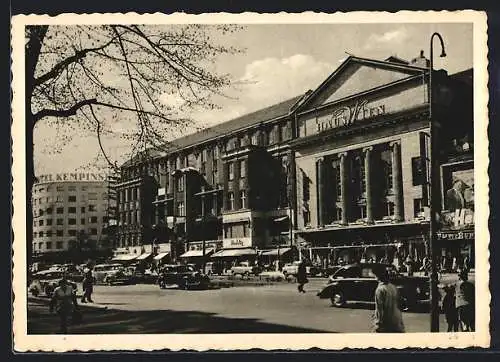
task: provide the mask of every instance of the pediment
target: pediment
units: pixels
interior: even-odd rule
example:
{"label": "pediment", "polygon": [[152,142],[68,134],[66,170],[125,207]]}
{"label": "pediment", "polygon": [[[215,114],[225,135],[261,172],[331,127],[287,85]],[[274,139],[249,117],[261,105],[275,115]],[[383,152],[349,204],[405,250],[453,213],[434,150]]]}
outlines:
{"label": "pediment", "polygon": [[410,66],[386,62],[367,60],[352,57],[347,59],[344,63],[321,84],[300,107],[304,110],[313,108],[364,92],[421,74],[424,69]]}

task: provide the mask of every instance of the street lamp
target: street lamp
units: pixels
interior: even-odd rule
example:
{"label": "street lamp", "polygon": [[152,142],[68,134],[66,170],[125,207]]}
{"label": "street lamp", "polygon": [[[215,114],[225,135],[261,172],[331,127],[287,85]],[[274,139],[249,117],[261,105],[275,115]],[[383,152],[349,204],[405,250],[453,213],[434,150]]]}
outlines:
{"label": "street lamp", "polygon": [[436,149],[436,133],[433,116],[433,91],[432,86],[433,64],[433,41],[436,36],[440,40],[441,50],[440,57],[446,57],[444,42],[442,36],[436,32],[430,37],[430,65],[428,91],[430,134],[430,148],[429,153],[430,165],[429,184],[430,188],[429,193],[430,224],[429,231],[429,244],[431,264],[430,287],[430,295],[431,303],[430,308],[431,326],[431,332],[439,332],[439,315],[440,317],[439,306],[438,276],[437,267],[437,257],[435,248],[436,222],[436,213],[437,209],[436,204],[438,198],[436,185],[438,180],[437,167],[435,159],[437,154]]}

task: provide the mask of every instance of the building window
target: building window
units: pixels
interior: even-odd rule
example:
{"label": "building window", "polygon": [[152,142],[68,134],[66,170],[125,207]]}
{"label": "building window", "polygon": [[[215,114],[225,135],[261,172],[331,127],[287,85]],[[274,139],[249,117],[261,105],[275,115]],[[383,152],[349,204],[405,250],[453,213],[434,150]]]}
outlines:
{"label": "building window", "polygon": [[423,216],[424,211],[423,204],[423,200],[420,198],[416,199],[414,199],[414,217],[419,217]]}
{"label": "building window", "polygon": [[336,185],[335,183],[336,189],[336,200],[339,201],[341,200],[342,194],[341,196],[342,190],[342,182],[341,175],[340,164],[337,163],[335,166],[335,179]]}
{"label": "building window", "polygon": [[59,195],[57,196],[56,197],[56,203],[62,203],[64,202],[63,197],[64,196]]}
{"label": "building window", "polygon": [[179,176],[181,177],[178,177],[176,181],[177,183],[177,191],[179,192],[183,192],[184,190],[184,183],[183,176]]}
{"label": "building window", "polygon": [[415,186],[419,185],[423,185],[425,180],[425,173],[422,161],[421,162],[421,157],[413,157],[412,160],[412,175],[413,185]]}
{"label": "building window", "polygon": [[97,223],[98,218],[96,216],[92,216],[91,218],[90,216],[90,223]]}
{"label": "building window", "polygon": [[63,230],[57,230],[56,232],[56,236],[58,236],[62,237],[63,235]]}
{"label": "building window", "polygon": [[68,213],[76,213],[76,207],[69,207],[68,209]]}
{"label": "building window", "polygon": [[76,191],[76,186],[69,186],[68,189],[68,191]]}
{"label": "building window", "polygon": [[177,210],[178,216],[185,216],[185,209],[184,202],[178,202],[177,205]]}
{"label": "building window", "polygon": [[53,213],[53,209],[51,208],[47,208],[46,211],[47,214],[52,214]]}
{"label": "building window", "polygon": [[387,202],[386,207],[386,216],[394,216],[395,212],[395,206],[393,202]]}
{"label": "building window", "polygon": [[76,236],[77,234],[76,230],[72,229],[70,230],[68,230],[68,235],[71,236]]}
{"label": "building window", "polygon": [[240,193],[241,208],[243,209],[247,208],[247,194],[246,190],[242,190]]}
{"label": "building window", "polygon": [[64,187],[62,186],[57,186],[56,189],[58,192],[64,191]]}
{"label": "building window", "polygon": [[97,211],[96,206],[94,205],[88,205],[88,210],[89,212],[93,212]]}
{"label": "building window", "polygon": [[228,171],[229,179],[230,181],[234,179],[234,163],[230,162],[228,165]]}
{"label": "building window", "polygon": [[81,223],[80,221],[81,225],[85,225],[86,221],[85,218],[81,218]]}
{"label": "building window", "polygon": [[240,160],[239,164],[240,170],[240,176],[241,178],[245,178],[246,176],[246,168],[247,170],[246,163],[247,165],[246,160]]}
{"label": "building window", "polygon": [[60,218],[58,218],[56,222],[57,225],[63,225],[64,223],[64,219]]}
{"label": "building window", "polygon": [[37,238],[37,232],[33,232],[33,237],[36,238]]}
{"label": "building window", "polygon": [[81,189],[81,191],[87,191],[87,186],[82,186]]}
{"label": "building window", "polygon": [[81,213],[85,213],[85,207],[81,207]]}
{"label": "building window", "polygon": [[41,209],[39,209],[38,215],[41,216],[45,215],[44,214],[44,211]]}
{"label": "building window", "polygon": [[46,242],[46,249],[50,250],[51,248],[52,250],[52,242]]}
{"label": "building window", "polygon": [[68,221],[68,225],[76,225],[76,219],[74,218],[69,218]]}
{"label": "building window", "polygon": [[76,195],[72,195],[68,197],[68,201],[71,202],[76,202]]}
{"label": "building window", "polygon": [[302,215],[303,213],[304,225],[306,226],[310,226],[311,222],[310,211],[305,209],[304,208]]}
{"label": "building window", "polygon": [[56,209],[56,213],[59,214],[63,214],[64,212],[64,208],[60,207]]}
{"label": "building window", "polygon": [[52,237],[52,232],[53,231],[49,230],[46,232],[46,236],[48,237]]}
{"label": "building window", "polygon": [[342,220],[342,208],[336,208],[335,213],[336,219],[337,221]]}
{"label": "building window", "polygon": [[49,226],[53,225],[52,224],[52,221],[54,220],[51,219],[47,219],[46,221],[46,225]]}
{"label": "building window", "polygon": [[89,192],[88,195],[88,200],[97,200],[98,198],[98,194],[95,192]]}
{"label": "building window", "polygon": [[228,192],[228,203],[229,201],[228,208],[230,210],[234,210],[235,208],[235,202],[234,193],[232,192]]}
{"label": "building window", "polygon": [[39,226],[43,226],[44,224],[44,220],[42,219],[43,220],[39,220]]}
{"label": "building window", "polygon": [[63,242],[61,241],[57,241],[56,244],[56,249],[63,249]]}
{"label": "building window", "polygon": [[92,228],[88,231],[90,231],[90,235],[97,235],[97,230],[96,228]]}
{"label": "building window", "polygon": [[42,231],[39,232],[39,237],[44,237],[44,232]]}

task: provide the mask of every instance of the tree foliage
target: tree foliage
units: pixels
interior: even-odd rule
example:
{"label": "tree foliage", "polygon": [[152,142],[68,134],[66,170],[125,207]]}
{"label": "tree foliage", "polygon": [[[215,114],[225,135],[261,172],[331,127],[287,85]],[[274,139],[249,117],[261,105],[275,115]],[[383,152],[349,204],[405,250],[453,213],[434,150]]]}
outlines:
{"label": "tree foliage", "polygon": [[46,120],[51,126],[73,128],[94,133],[99,140],[100,150],[107,160],[116,166],[116,161],[109,158],[102,141],[104,137],[119,137],[131,144],[130,156],[149,149],[163,149],[169,145],[167,141],[173,131],[192,126],[192,121],[184,116],[186,110],[198,107],[212,109],[218,107],[211,99],[216,94],[221,95],[230,82],[229,76],[215,72],[214,63],[220,55],[238,53],[238,49],[217,44],[217,40],[225,36],[230,36],[237,28],[230,26],[211,26],[196,24],[169,26],[123,25],[75,26],[26,26],[26,91],[30,106],[27,119],[27,129],[32,130],[39,121]]}

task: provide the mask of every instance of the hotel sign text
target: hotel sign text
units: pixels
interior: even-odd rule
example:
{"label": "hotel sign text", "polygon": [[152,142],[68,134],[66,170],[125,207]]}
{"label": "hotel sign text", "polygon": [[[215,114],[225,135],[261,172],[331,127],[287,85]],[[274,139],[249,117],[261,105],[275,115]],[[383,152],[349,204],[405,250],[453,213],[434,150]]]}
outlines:
{"label": "hotel sign text", "polygon": [[106,181],[106,174],[96,173],[57,173],[55,174],[49,174],[41,175],[37,176],[39,182],[47,182],[68,181]]}
{"label": "hotel sign text", "polygon": [[345,126],[349,126],[353,124],[357,121],[366,119],[385,114],[385,105],[379,105],[371,107],[366,99],[362,101],[358,102],[351,106],[344,106],[336,109],[332,112],[326,115],[317,117],[316,120],[317,133],[331,129]]}
{"label": "hotel sign text", "polygon": [[251,247],[252,245],[252,239],[249,237],[244,237],[240,238],[229,238],[223,239],[223,249],[236,248]]}

